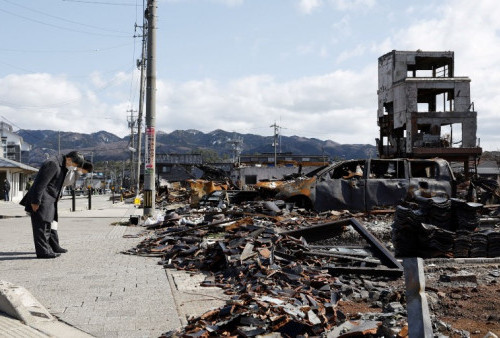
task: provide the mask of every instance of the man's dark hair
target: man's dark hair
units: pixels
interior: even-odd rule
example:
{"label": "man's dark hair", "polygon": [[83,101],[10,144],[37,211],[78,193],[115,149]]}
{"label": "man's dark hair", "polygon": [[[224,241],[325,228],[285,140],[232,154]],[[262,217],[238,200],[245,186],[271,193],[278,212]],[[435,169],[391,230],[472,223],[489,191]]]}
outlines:
{"label": "man's dark hair", "polygon": [[85,161],[84,162],[82,166],[82,170],[83,169],[90,173],[91,172],[93,171],[93,164],[91,162]]}
{"label": "man's dark hair", "polygon": [[82,166],[84,162],[84,158],[82,154],[80,152],[76,151],[72,151],[65,156],[66,158],[70,158],[78,167],[82,167]]}

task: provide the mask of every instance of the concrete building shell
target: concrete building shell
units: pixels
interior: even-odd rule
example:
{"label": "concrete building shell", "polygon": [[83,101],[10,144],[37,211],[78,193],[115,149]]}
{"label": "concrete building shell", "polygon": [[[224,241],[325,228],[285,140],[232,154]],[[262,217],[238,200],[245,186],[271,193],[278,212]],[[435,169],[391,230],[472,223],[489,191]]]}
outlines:
{"label": "concrete building shell", "polygon": [[454,51],[397,51],[393,50],[379,58],[378,77],[378,107],[377,114],[381,137],[376,141],[380,158],[410,157],[425,158],[438,156],[448,160],[462,162],[468,167],[469,161],[476,159],[482,152],[476,136],[477,128],[477,116],[470,94],[470,77],[454,77]]}

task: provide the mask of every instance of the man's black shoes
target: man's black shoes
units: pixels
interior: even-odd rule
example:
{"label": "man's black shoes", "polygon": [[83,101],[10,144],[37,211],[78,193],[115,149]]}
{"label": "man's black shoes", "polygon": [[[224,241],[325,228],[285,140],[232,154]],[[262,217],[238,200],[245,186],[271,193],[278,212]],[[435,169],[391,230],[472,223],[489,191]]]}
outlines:
{"label": "man's black shoes", "polygon": [[64,253],[68,252],[68,250],[61,247],[56,248],[54,249],[53,247],[53,251],[56,253]]}
{"label": "man's black shoes", "polygon": [[37,258],[44,259],[50,259],[59,257],[62,254],[58,253],[46,253],[48,254],[38,255],[37,254]]}

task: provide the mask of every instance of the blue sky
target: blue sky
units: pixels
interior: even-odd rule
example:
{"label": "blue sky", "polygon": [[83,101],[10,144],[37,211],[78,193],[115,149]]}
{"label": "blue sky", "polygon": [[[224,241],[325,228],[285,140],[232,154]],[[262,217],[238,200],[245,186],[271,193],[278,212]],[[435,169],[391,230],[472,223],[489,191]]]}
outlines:
{"label": "blue sky", "polygon": [[[471,77],[471,95],[478,113],[478,137],[485,150],[500,150],[499,122],[497,111],[500,83],[500,65],[497,61],[500,54],[500,2],[493,0],[466,1],[338,0],[158,0],[157,60],[157,130],[168,132],[178,129],[196,129],[207,132],[217,129],[272,136],[275,120],[281,127],[282,135],[312,137],[344,143],[374,143],[378,130],[376,118],[378,57],[392,50],[455,50],[455,75]],[[135,24],[142,25],[142,0],[0,0],[0,111],[0,120],[13,124],[15,129],[48,129],[90,133],[105,129],[122,137],[127,134],[127,111],[138,107],[138,72],[134,61],[140,57],[140,30],[134,30]]]}

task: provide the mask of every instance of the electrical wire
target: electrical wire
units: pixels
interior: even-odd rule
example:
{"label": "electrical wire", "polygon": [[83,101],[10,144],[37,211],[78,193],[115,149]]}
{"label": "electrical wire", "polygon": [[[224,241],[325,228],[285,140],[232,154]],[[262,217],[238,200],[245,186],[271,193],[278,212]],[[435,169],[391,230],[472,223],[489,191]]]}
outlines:
{"label": "electrical wire", "polygon": [[114,37],[121,38],[128,38],[131,36],[127,35],[121,35],[103,34],[85,31],[70,28],[56,25],[48,23],[35,19],[34,19],[17,14],[0,8],[0,12],[3,12],[23,19],[26,20],[38,23],[44,25],[64,30],[69,31],[85,34],[100,36]]}
{"label": "electrical wire", "polygon": [[73,2],[91,4],[100,5],[104,5],[123,6],[137,6],[137,4],[127,3],[116,3],[97,1],[79,0],[63,0],[61,1],[69,2]]}
{"label": "electrical wire", "polygon": [[[140,75],[138,79],[137,78],[136,80],[134,76],[135,72],[132,71],[131,82],[130,84],[129,103],[131,111],[133,106],[132,102],[135,101],[136,96],[138,91],[141,91],[138,89],[140,85]],[[133,53],[132,57],[132,61],[135,65],[136,58],[137,60],[136,51],[136,44],[134,43]],[[141,39],[141,60],[144,56],[142,54],[142,43],[144,43],[144,39]],[[143,12],[145,9],[145,4],[143,0]],[[140,36],[136,36],[135,32],[134,34],[134,38],[137,37],[142,37]],[[136,9],[136,21],[137,23],[137,11]],[[135,29],[140,26],[136,24]],[[136,6],[137,4],[137,0],[136,0]],[[138,6],[135,7],[138,8]],[[143,60],[140,61],[143,62]],[[144,36],[144,31],[143,34]]]}
{"label": "electrical wire", "polygon": [[[20,130],[23,128],[21,128],[16,124],[11,121],[4,116],[2,115],[0,115],[1,118],[12,126],[13,126],[19,129]],[[31,135],[32,137],[41,141],[44,139],[36,135],[32,132],[23,129],[27,134]]]}
{"label": "electrical wire", "polygon": [[103,48],[84,49],[80,50],[57,50],[53,49],[47,50],[29,50],[23,49],[25,50],[6,49],[0,48],[1,53],[2,52],[6,52],[25,53],[90,53],[101,52],[119,48],[126,46],[130,46],[133,42],[132,43],[128,42],[129,43],[126,43],[114,46]]}
{"label": "electrical wire", "polygon": [[9,0],[1,0],[3,1],[16,6],[20,7],[29,11],[44,15],[53,18],[66,22],[73,24],[75,24],[81,26],[95,29],[105,31],[119,33],[128,34],[128,32],[127,32],[111,29],[100,27],[95,26],[70,20],[50,14],[34,9],[13,2]]}

